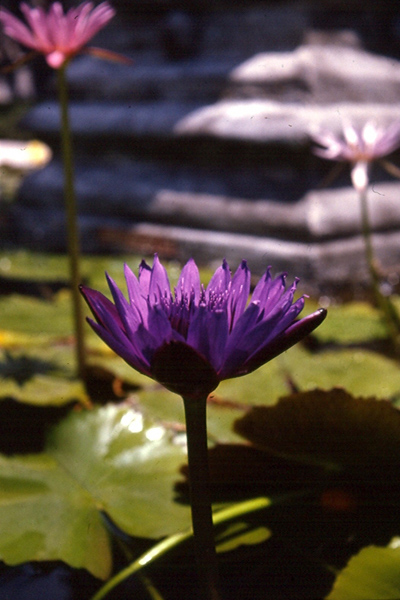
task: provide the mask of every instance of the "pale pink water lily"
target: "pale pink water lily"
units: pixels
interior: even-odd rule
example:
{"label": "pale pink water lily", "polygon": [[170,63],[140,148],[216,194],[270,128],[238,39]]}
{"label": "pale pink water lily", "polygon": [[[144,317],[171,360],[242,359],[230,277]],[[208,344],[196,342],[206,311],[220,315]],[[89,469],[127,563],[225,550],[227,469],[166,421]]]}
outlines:
{"label": "pale pink water lily", "polygon": [[394,151],[400,146],[400,121],[393,123],[386,128],[377,126],[374,122],[369,121],[361,128],[357,128],[347,121],[343,123],[343,137],[337,136],[331,132],[323,132],[313,135],[313,140],[323,147],[314,149],[314,153],[328,160],[349,162],[351,166],[351,176],[353,185],[357,191],[363,191],[367,188],[369,181],[369,167],[372,162],[379,160],[388,171],[396,175],[396,167],[387,161],[380,160]]}
{"label": "pale pink water lily", "polygon": [[111,278],[107,277],[114,304],[99,292],[83,286],[81,290],[95,318],[88,321],[98,335],[133,368],[155,379],[171,390],[183,395],[197,395],[200,391],[209,394],[222,380],[250,373],[296,343],[317,327],[325,319],[326,312],[322,309],[300,320],[296,320],[304,305],[304,296],[294,301],[297,279],[287,290],[285,274],[272,279],[269,268],[256,286],[248,304],[250,289],[250,272],[244,260],[232,277],[226,260],[216,271],[207,287],[201,285],[199,271],[193,259],[184,266],[173,295],[166,271],[156,255],[152,268],[143,261],[139,267],[139,278],[125,265],[125,277],[129,297],[128,301]]}
{"label": "pale pink water lily", "polygon": [[113,18],[115,11],[107,2],[103,2],[95,8],[93,2],[84,2],[76,8],[72,8],[65,13],[60,2],[53,2],[47,13],[42,7],[31,7],[25,3],[21,3],[21,10],[26,20],[26,24],[4,8],[0,8],[0,21],[3,25],[5,34],[19,43],[44,55],[49,66],[55,69],[59,69],[72,57],[81,52],[89,40]]}

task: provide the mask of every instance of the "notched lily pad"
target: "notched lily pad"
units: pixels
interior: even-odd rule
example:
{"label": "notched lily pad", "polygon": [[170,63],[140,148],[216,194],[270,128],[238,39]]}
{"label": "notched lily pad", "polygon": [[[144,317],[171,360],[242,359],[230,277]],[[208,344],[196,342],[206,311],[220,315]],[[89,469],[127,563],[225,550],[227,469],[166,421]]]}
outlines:
{"label": "notched lily pad", "polygon": [[173,501],[173,482],[179,467],[185,460],[185,452],[181,445],[175,444],[173,435],[159,424],[144,418],[142,414],[128,406],[109,405],[100,409],[71,414],[52,430],[45,453],[30,456],[0,457],[0,559],[9,564],[14,564],[38,560],[61,560],[75,568],[85,568],[97,577],[106,578],[111,570],[111,549],[106,525],[101,512],[106,513],[115,524],[128,534],[144,538],[159,538],[190,526],[190,509]]}
{"label": "notched lily pad", "polygon": [[311,464],[321,464],[327,467],[340,470],[344,468],[393,469],[400,471],[400,411],[393,407],[388,401],[371,398],[354,398],[343,389],[334,389],[330,391],[317,390],[295,394],[281,399],[274,407],[258,406],[253,408],[242,418],[235,422],[236,431],[259,448],[296,460],[301,460]]}

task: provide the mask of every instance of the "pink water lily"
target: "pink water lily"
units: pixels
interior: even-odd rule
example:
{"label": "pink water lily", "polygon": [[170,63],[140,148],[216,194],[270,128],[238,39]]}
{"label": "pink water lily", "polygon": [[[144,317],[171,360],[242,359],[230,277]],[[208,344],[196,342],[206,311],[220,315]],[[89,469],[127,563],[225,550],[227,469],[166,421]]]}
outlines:
{"label": "pink water lily", "polygon": [[[322,147],[314,149],[314,153],[328,160],[351,162],[351,176],[353,185],[356,190],[365,190],[369,182],[369,168],[371,163],[391,153],[400,146],[400,122],[392,123],[388,128],[380,127],[369,120],[362,128],[358,129],[348,122],[344,122],[343,129],[343,138],[337,136],[331,132],[323,132],[313,135],[313,139]],[[384,166],[388,171],[393,172],[395,168],[390,169],[390,163],[385,162]]]}
{"label": "pink water lily", "polygon": [[294,301],[297,280],[286,290],[285,275],[273,279],[268,268],[256,286],[248,304],[250,288],[250,272],[244,260],[232,277],[226,260],[215,272],[207,287],[201,286],[199,271],[194,261],[190,260],[183,268],[173,295],[166,271],[156,255],[152,268],[143,261],[140,266],[138,279],[126,265],[125,274],[128,293],[128,301],[113,280],[107,276],[114,304],[99,292],[83,286],[81,290],[96,320],[88,319],[95,332],[118,354],[135,369],[155,379],[171,390],[185,396],[211,392],[221,380],[246,374],[256,369],[303,338],[320,324],[327,313],[322,309],[300,320],[296,320],[304,305],[304,296]]}
{"label": "pink water lily", "polygon": [[54,2],[47,12],[42,8],[29,6],[25,3],[21,4],[21,10],[25,17],[27,25],[4,8],[0,8],[0,21],[3,25],[5,34],[27,47],[32,49],[44,55],[49,66],[55,69],[59,69],[72,57],[79,53],[90,39],[111,20],[115,12],[108,2],[103,2],[94,8],[93,2],[84,2],[76,8],[72,8],[64,14],[61,2]]}

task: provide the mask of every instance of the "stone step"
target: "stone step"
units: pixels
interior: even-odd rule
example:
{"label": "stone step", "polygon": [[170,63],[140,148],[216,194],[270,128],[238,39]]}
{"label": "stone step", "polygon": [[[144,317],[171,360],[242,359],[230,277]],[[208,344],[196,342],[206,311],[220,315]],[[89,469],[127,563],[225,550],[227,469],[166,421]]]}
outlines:
{"label": "stone step", "polygon": [[352,102],[363,104],[381,103],[385,104],[398,103],[400,88],[400,62],[391,58],[376,55],[358,47],[341,46],[330,44],[309,43],[287,52],[262,52],[257,54],[233,69],[230,75],[229,86],[230,95],[242,98],[260,98],[277,99],[281,102],[294,102],[314,105]]}
{"label": "stone step", "polygon": [[[132,150],[137,140],[163,140],[183,144],[189,140],[208,140],[209,161],[214,161],[212,147],[222,141],[233,141],[242,147],[254,145],[259,155],[267,146],[310,154],[310,135],[325,129],[340,134],[345,118],[356,125],[372,120],[382,124],[388,124],[398,121],[400,110],[400,103],[383,104],[336,103],[316,106],[293,103],[284,104],[266,99],[248,100],[223,100],[211,105],[201,103],[170,101],[138,102],[70,102],[71,127],[77,143],[81,140],[97,142],[103,140],[108,142],[101,149],[105,155],[108,150],[122,141],[130,141]],[[21,127],[36,136],[58,143],[60,121],[58,104],[54,101],[46,101],[34,106],[21,120]],[[231,153],[232,149],[228,146],[227,151]]]}
{"label": "stone step", "polygon": [[266,99],[229,100],[221,101],[209,106],[204,106],[188,114],[176,125],[175,133],[182,136],[197,137],[207,136],[212,139],[237,140],[249,143],[257,144],[303,148],[309,152],[310,140],[311,135],[322,130],[341,135],[344,121],[350,121],[354,126],[363,125],[369,120],[384,126],[399,121],[400,103],[377,103],[335,102],[331,104],[302,104],[294,102],[284,103]]}
{"label": "stone step", "polygon": [[[198,102],[163,101],[118,103],[117,102],[71,102],[69,107],[71,126],[73,133],[76,138],[90,139],[94,141],[106,139],[110,142],[102,149],[106,152],[112,145],[114,141],[131,139],[144,137],[153,138],[172,138],[177,124],[186,116],[201,106]],[[34,135],[53,140],[59,137],[60,117],[59,106],[56,101],[44,101],[33,107],[21,120],[20,127],[25,130],[29,130]]]}
{"label": "stone step", "polygon": [[[87,216],[96,216],[106,219],[122,219],[126,224],[141,221],[271,237],[282,239],[314,242],[327,239],[338,239],[358,234],[360,230],[360,209],[358,196],[352,187],[297,192],[290,200],[283,194],[284,186],[260,170],[233,169],[215,173],[210,167],[191,166],[172,163],[138,162],[114,156],[114,164],[103,161],[78,163],[76,170],[76,188],[80,214]],[[50,165],[26,178],[20,190],[18,202],[19,209],[63,212],[63,175],[61,163],[53,161]],[[377,231],[400,230],[400,182],[374,182],[369,195],[372,228]],[[41,230],[45,225],[39,222],[38,226]],[[282,180],[286,173],[281,173]]]}
{"label": "stone step", "polygon": [[131,54],[133,61],[132,65],[117,64],[106,61],[100,61],[88,56],[82,56],[73,61],[68,70],[68,81],[71,98],[81,98],[94,101],[139,102],[177,102],[208,103],[216,101],[225,89],[229,74],[236,65],[235,60],[222,58],[173,61],[157,60],[153,57],[154,62],[150,62],[148,56],[143,60],[138,56]]}

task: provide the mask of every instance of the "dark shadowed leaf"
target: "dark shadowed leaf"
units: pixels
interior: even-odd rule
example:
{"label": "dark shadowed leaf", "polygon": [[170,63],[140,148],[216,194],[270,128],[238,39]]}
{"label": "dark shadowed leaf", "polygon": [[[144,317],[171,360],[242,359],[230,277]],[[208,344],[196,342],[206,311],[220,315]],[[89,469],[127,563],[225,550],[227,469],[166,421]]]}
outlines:
{"label": "dark shadowed leaf", "polygon": [[351,467],[372,468],[377,465],[383,470],[385,465],[393,469],[400,469],[400,411],[393,407],[389,402],[372,398],[354,398],[343,389],[334,389],[330,391],[317,390],[295,394],[281,399],[274,407],[254,407],[242,418],[236,422],[236,431],[259,448],[268,450],[295,459],[339,469]]}

